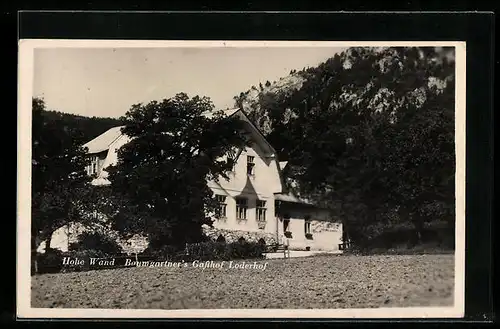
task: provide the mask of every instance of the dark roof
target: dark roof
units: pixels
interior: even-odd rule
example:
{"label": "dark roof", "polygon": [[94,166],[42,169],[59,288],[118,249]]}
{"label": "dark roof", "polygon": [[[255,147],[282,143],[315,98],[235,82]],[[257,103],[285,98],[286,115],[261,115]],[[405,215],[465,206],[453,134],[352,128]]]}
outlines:
{"label": "dark roof", "polygon": [[313,203],[305,199],[300,198],[296,196],[291,193],[275,193],[275,199],[280,201],[294,203],[311,205],[315,205]]}

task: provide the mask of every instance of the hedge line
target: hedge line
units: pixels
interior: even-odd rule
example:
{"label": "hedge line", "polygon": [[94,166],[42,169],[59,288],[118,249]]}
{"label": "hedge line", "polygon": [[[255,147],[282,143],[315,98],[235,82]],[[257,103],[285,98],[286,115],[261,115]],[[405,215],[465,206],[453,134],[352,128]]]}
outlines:
{"label": "hedge line", "polygon": [[[260,243],[248,242],[236,242],[232,243],[216,242],[204,242],[188,245],[185,249],[180,250],[170,246],[166,246],[160,250],[147,250],[137,255],[128,255],[121,253],[108,253],[104,251],[95,249],[81,249],[65,252],[55,249],[50,249],[45,254],[38,253],[33,257],[32,266],[32,274],[70,272],[125,267],[126,260],[153,261],[181,261],[183,260],[187,262],[195,260],[203,261],[210,260],[259,259],[264,258],[264,253],[266,250],[266,246]],[[68,264],[69,259],[73,260],[78,259],[80,262],[76,264]],[[36,260],[36,269],[35,264],[34,260]]]}

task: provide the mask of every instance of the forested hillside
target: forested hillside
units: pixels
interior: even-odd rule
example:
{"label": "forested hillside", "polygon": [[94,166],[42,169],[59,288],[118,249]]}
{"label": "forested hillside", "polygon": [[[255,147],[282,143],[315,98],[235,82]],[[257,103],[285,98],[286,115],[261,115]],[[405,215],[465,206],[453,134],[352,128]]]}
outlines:
{"label": "forested hillside", "polygon": [[[455,196],[454,180],[455,172],[454,121],[455,73],[454,48],[352,48],[334,56],[318,66],[295,72],[275,83],[253,88],[234,97],[235,105],[245,109],[279,152],[280,159],[289,161],[287,176],[298,185],[296,192],[315,199],[336,211],[345,222],[352,240],[362,245],[398,227],[409,227],[416,231],[411,243],[425,241],[426,226],[435,221],[447,223],[447,238],[453,239]],[[454,241],[446,241],[451,247]]]}
{"label": "forested hillside", "polygon": [[87,142],[101,134],[110,128],[121,125],[122,121],[119,119],[103,117],[88,117],[49,110],[45,110],[41,113],[45,122],[49,122],[62,129],[73,132],[73,136],[83,143]]}

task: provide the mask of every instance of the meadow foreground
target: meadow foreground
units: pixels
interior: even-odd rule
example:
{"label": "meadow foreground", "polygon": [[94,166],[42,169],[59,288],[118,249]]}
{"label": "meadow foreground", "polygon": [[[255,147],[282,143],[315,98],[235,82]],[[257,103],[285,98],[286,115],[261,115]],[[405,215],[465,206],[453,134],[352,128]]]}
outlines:
{"label": "meadow foreground", "polygon": [[[293,308],[297,309],[312,308],[351,308],[452,306],[454,285],[454,255],[422,255],[358,256],[326,255],[305,258],[266,260],[256,262],[267,266],[228,267],[228,261],[222,268],[176,267],[136,267],[75,273],[47,274],[32,277],[32,288],[31,305],[35,308],[102,308],[135,309],[179,309],[184,308],[205,309],[228,308]],[[240,264],[246,261],[234,261],[233,264]]]}

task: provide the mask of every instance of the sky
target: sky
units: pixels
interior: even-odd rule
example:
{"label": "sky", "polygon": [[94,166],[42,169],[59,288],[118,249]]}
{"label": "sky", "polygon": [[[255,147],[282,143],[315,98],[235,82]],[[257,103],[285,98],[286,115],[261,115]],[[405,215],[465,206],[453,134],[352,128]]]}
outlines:
{"label": "sky", "polygon": [[274,81],[289,74],[292,69],[300,70],[305,67],[317,65],[346,48],[320,47],[287,48],[283,47],[255,48],[218,47],[205,48],[169,48],[55,48],[35,49],[34,78],[34,96],[44,98],[48,110],[53,110],[86,116],[109,117],[120,117],[133,105],[171,97],[180,92],[185,92],[191,97],[197,95],[210,97],[218,110],[234,106],[233,97],[251,88],[252,85],[258,86],[259,82]]}

